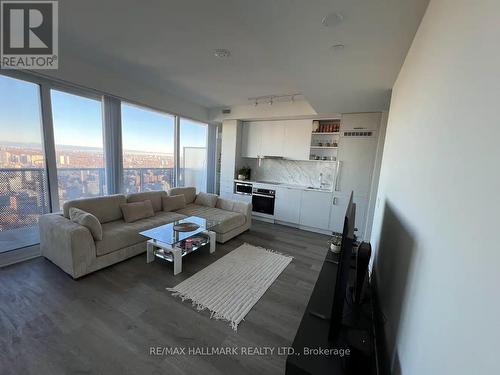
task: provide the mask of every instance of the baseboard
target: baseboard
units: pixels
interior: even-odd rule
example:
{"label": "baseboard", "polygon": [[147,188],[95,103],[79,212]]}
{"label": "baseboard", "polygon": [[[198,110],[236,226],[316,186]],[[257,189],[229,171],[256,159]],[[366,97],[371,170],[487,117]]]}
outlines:
{"label": "baseboard", "polygon": [[36,245],[30,246],[10,251],[5,252],[0,254],[0,267],[4,267],[41,256],[40,246],[38,244]]}
{"label": "baseboard", "polygon": [[299,229],[300,225],[298,224],[287,222],[283,221],[275,220],[275,224],[283,225],[286,226],[294,228]]}
{"label": "baseboard", "polygon": [[301,225],[297,228],[307,231],[317,233],[328,235],[332,235],[332,231],[330,230],[326,230],[312,227],[304,226]]}
{"label": "baseboard", "polygon": [[265,222],[277,224],[292,227],[298,229],[316,233],[328,235],[332,235],[332,231],[331,230],[327,230],[306,226],[304,226],[299,224],[281,221],[270,218],[269,217],[253,215],[252,219]]}
{"label": "baseboard", "polygon": [[273,223],[275,222],[273,218],[270,218],[262,216],[253,215],[252,218],[252,220],[255,220],[269,223]]}
{"label": "baseboard", "polygon": [[373,272],[370,277],[370,281],[372,288],[372,299],[374,319],[374,326],[376,359],[377,375],[391,375],[389,356],[385,327],[386,320],[380,307],[378,295],[378,289]]}

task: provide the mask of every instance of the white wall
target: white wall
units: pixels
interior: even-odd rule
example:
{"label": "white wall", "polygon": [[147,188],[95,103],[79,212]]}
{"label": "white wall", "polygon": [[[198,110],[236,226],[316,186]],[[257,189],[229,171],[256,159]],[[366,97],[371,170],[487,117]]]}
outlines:
{"label": "white wall", "polygon": [[386,327],[394,354],[394,373],[409,375],[452,374],[500,374],[499,344],[500,330],[500,248],[497,237],[500,227],[500,125],[498,108],[500,101],[500,2],[496,0],[432,0],[394,87],[387,131],[372,238],[377,251],[374,270],[383,310],[388,319]]}

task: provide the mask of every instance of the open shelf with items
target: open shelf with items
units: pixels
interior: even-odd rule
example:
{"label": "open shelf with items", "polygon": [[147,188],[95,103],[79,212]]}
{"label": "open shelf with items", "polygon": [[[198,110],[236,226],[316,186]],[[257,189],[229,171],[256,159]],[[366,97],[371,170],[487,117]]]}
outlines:
{"label": "open shelf with items", "polygon": [[[208,235],[204,233],[199,233],[197,235],[181,241],[174,246],[182,249],[182,257],[207,245],[210,243],[210,239]],[[173,256],[170,251],[159,248],[159,249],[155,250],[155,255],[160,258],[168,261],[173,263]]]}
{"label": "open shelf with items", "polygon": [[337,152],[340,136],[340,119],[325,119],[321,120],[317,120],[313,121],[310,149],[310,160],[321,161],[328,161],[332,162],[337,160]]}

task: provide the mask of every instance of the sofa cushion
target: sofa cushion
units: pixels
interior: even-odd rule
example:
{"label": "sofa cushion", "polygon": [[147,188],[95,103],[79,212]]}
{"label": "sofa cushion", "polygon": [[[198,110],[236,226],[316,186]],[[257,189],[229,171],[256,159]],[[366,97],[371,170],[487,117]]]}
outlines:
{"label": "sofa cushion", "polygon": [[235,201],[227,199],[221,198],[219,197],[216,204],[216,208],[219,208],[225,210],[232,211]]}
{"label": "sofa cushion", "polygon": [[147,238],[139,234],[139,232],[146,230],[184,218],[184,215],[173,212],[159,212],[154,216],[130,223],[128,223],[123,220],[114,221],[102,225],[103,231],[103,240],[95,242],[96,248],[96,255],[99,256],[107,254],[118,250],[127,247],[143,242],[147,241]]}
{"label": "sofa cushion", "polygon": [[69,211],[70,219],[71,221],[79,224],[87,228],[90,232],[95,240],[102,240],[102,228],[101,224],[97,218],[93,215],[87,212],[82,210],[75,207],[71,207]]}
{"label": "sofa cushion", "polygon": [[135,193],[127,195],[127,202],[129,203],[142,202],[148,200],[150,200],[152,204],[154,212],[158,212],[162,210],[162,197],[168,196],[165,191],[149,191],[147,192]]}
{"label": "sofa cushion", "polygon": [[78,199],[65,202],[63,206],[63,213],[66,218],[70,219],[69,210],[71,207],[75,207],[92,214],[98,219],[101,224],[122,219],[123,217],[120,204],[126,203],[126,195],[118,194],[116,195],[112,195],[100,197]]}
{"label": "sofa cushion", "polygon": [[245,224],[246,222],[246,216],[240,213],[209,207],[193,204],[189,204],[183,209],[176,211],[179,213],[189,216],[197,216],[218,222],[218,223],[212,230],[218,233],[225,233]]}
{"label": "sofa cushion", "polygon": [[179,194],[181,195],[175,195],[162,197],[162,201],[163,211],[169,212],[170,211],[175,211],[186,207],[185,195]]}
{"label": "sofa cushion", "polygon": [[168,191],[168,195],[172,196],[175,195],[179,195],[181,194],[185,196],[186,204],[193,203],[196,197],[196,188],[194,187],[180,187],[176,188],[173,188]]}
{"label": "sofa cushion", "polygon": [[218,197],[216,194],[212,194],[201,192],[199,192],[194,202],[195,204],[205,206],[211,207],[215,207],[217,202]]}
{"label": "sofa cushion", "polygon": [[124,221],[129,223],[146,218],[151,217],[155,215],[151,201],[147,200],[141,202],[127,203],[120,205],[123,213]]}

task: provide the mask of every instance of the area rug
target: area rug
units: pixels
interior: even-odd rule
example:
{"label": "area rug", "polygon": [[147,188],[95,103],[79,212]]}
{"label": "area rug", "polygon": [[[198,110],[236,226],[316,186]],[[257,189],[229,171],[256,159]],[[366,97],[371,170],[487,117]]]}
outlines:
{"label": "area rug", "polygon": [[274,251],[255,246],[245,243],[239,247],[176,286],[167,290],[173,292],[172,296],[178,296],[183,300],[191,300],[193,305],[200,311],[207,309],[211,312],[211,318],[224,320],[230,322],[232,329],[237,330],[238,325],[285,268],[292,261],[292,257],[283,255]]}

